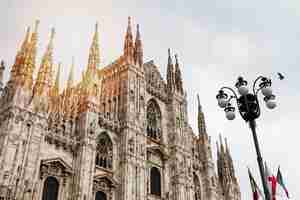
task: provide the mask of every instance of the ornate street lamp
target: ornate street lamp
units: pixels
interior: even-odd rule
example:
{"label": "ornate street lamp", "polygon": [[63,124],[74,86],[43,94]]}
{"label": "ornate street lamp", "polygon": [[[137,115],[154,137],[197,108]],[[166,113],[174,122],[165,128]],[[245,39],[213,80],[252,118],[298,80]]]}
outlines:
{"label": "ornate street lamp", "polygon": [[[249,123],[250,128],[252,132],[254,142],[257,155],[257,159],[258,163],[264,191],[266,200],[270,200],[270,195],[264,174],[264,169],[263,162],[260,150],[256,132],[256,124],[255,120],[260,116],[260,107],[258,99],[258,94],[260,90],[263,95],[267,108],[272,109],[276,108],[275,95],[273,95],[271,86],[272,84],[271,79],[261,76],[259,76],[253,83],[252,93],[249,92],[248,84],[246,80],[243,79],[243,77],[239,77],[235,86],[238,90],[239,96],[237,94],[232,88],[226,87],[222,87],[219,91],[216,97],[217,98],[219,107],[223,108],[225,112],[225,115],[228,120],[233,120],[235,117],[235,107],[231,105],[231,100],[235,99],[236,101],[238,110],[241,116],[245,121]],[[225,90],[229,91],[232,94],[230,95],[224,92]]]}

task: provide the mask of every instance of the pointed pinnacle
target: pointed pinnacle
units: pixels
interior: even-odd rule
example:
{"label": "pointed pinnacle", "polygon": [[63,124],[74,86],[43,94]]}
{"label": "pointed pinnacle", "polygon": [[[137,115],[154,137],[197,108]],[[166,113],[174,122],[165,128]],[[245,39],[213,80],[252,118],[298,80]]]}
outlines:
{"label": "pointed pinnacle", "polygon": [[72,63],[71,68],[69,74],[67,85],[67,88],[71,88],[73,84],[74,78],[74,65],[75,67],[74,55],[72,58]]}
{"label": "pointed pinnacle", "polygon": [[221,148],[221,152],[224,152],[224,149],[223,142],[221,134],[219,134],[220,144]]}
{"label": "pointed pinnacle", "polygon": [[55,30],[54,26],[51,30],[51,34],[50,38],[51,42],[54,38],[55,34]]}
{"label": "pointed pinnacle", "polygon": [[137,31],[136,38],[139,39],[140,39],[140,33],[139,28],[139,24],[138,23],[136,29],[137,27]]}
{"label": "pointed pinnacle", "polygon": [[178,63],[178,56],[179,55],[175,54],[175,61],[177,65]]}
{"label": "pointed pinnacle", "polygon": [[26,35],[21,47],[21,51],[25,51],[26,45],[27,45],[29,41],[30,31],[30,26],[28,26],[26,31]]}
{"label": "pointed pinnacle", "polygon": [[198,106],[198,111],[201,111],[202,106],[201,106],[199,94],[197,94]]}
{"label": "pointed pinnacle", "polygon": [[35,21],[34,32],[37,33],[39,24],[41,22],[38,20]]}
{"label": "pointed pinnacle", "polygon": [[128,16],[128,27],[131,27],[131,18],[132,17]]}
{"label": "pointed pinnacle", "polygon": [[58,90],[59,88],[59,82],[60,74],[61,66],[61,62],[59,62],[56,75],[55,86]]}
{"label": "pointed pinnacle", "polygon": [[93,37],[94,42],[97,42],[98,38],[98,22],[96,22],[95,26],[94,39]]}
{"label": "pointed pinnacle", "polygon": [[28,39],[30,34],[30,30],[31,28],[32,27],[28,26],[26,32],[26,37],[28,41]]}
{"label": "pointed pinnacle", "polygon": [[95,32],[98,32],[98,22],[96,22],[95,27]]}
{"label": "pointed pinnacle", "polygon": [[55,30],[53,27],[51,30],[50,40],[49,41],[45,55],[45,56],[49,56],[50,55],[51,57],[53,46],[53,41],[55,34]]}
{"label": "pointed pinnacle", "polygon": [[168,49],[168,64],[171,65],[172,65],[171,51],[169,47]]}
{"label": "pointed pinnacle", "polygon": [[130,37],[128,36],[132,37],[131,23],[131,18],[129,15],[128,19],[128,23],[127,28],[126,37]]}
{"label": "pointed pinnacle", "polygon": [[225,144],[226,152],[229,153],[229,147],[227,142],[227,138],[225,138]]}

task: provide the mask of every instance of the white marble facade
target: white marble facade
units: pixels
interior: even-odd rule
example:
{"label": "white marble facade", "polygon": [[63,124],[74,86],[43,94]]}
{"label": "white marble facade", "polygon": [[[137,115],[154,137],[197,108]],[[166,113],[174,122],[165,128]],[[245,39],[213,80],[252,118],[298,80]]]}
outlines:
{"label": "white marble facade", "polygon": [[[179,62],[177,56],[174,63],[169,51],[167,78],[166,82],[160,74],[158,66],[152,61],[143,63],[143,54],[139,30],[136,35],[136,39],[133,43],[130,21],[129,20],[124,47],[124,54],[109,66],[99,67],[99,53],[97,49],[98,35],[96,30],[90,51],[89,62],[85,75],[80,83],[70,86],[72,92],[68,96],[68,87],[61,93],[56,96],[51,93],[37,95],[36,84],[44,90],[57,86],[55,80],[50,79],[48,86],[38,81],[47,78],[47,67],[52,66],[52,51],[51,47],[52,38],[44,57],[48,60],[40,65],[40,78],[29,84],[29,89],[18,82],[22,77],[12,69],[10,79],[6,85],[2,84],[2,77],[0,77],[0,86],[3,85],[0,103],[0,199],[19,200],[181,200],[241,200],[239,186],[235,176],[232,159],[227,145],[220,144],[218,150],[217,174],[212,156],[212,145],[205,127],[205,122],[200,103],[199,104],[198,123],[199,129],[196,134],[189,125],[187,114],[187,99],[183,87]],[[30,47],[19,50],[24,52],[16,57],[16,64],[11,68],[17,70],[28,66],[17,61],[23,54],[26,64],[26,55],[30,53]],[[33,32],[25,44],[32,46]],[[88,79],[89,70],[97,74],[92,79]],[[4,69],[0,68],[2,75]]]}

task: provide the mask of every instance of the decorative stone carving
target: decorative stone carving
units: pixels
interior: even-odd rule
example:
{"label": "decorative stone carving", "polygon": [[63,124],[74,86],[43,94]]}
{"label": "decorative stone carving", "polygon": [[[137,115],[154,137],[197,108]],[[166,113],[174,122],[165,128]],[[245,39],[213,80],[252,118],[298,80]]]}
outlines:
{"label": "decorative stone carving", "polygon": [[48,176],[51,176],[63,178],[71,176],[71,175],[73,172],[71,168],[64,162],[59,158],[54,158],[56,159],[51,159],[42,161],[40,168],[40,178],[42,179]]}
{"label": "decorative stone carving", "polygon": [[97,138],[96,155],[96,165],[104,168],[111,169],[112,169],[113,161],[113,146],[112,142],[110,138],[106,132],[103,132],[105,133],[101,133]]}

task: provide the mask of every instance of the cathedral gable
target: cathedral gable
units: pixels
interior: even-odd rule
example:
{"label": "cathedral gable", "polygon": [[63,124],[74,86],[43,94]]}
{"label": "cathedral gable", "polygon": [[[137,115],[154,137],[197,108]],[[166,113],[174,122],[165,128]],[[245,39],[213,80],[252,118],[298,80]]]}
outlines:
{"label": "cathedral gable", "polygon": [[69,177],[73,172],[72,168],[65,162],[60,158],[52,158],[50,159],[43,160],[41,161],[40,172],[40,178],[42,179],[49,176],[59,177],[63,178],[65,177]]}
{"label": "cathedral gable", "polygon": [[144,64],[144,68],[146,80],[146,88],[147,92],[161,100],[161,101],[166,102],[167,100],[167,89],[166,84],[161,75],[159,71],[157,66],[155,65],[153,61],[150,61]]}
{"label": "cathedral gable", "polygon": [[102,185],[102,186],[105,185],[108,187],[117,187],[118,183],[114,178],[106,175],[97,175],[99,176],[95,176],[94,179],[94,183]]}

